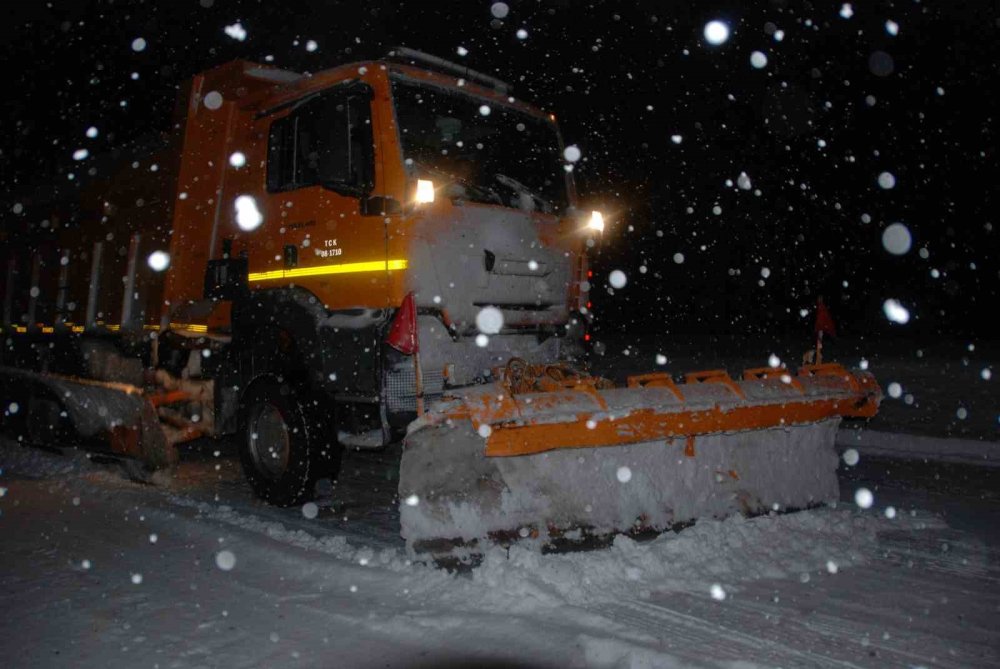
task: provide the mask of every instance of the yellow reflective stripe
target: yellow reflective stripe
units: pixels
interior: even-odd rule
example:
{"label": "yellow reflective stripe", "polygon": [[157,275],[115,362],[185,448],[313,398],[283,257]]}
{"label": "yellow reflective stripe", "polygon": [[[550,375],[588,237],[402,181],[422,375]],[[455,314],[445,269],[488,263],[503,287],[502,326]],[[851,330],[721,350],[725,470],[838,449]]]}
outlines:
{"label": "yellow reflective stripe", "polygon": [[[208,326],[200,324],[170,323],[171,329],[178,329],[189,330],[195,332],[208,332]],[[71,322],[65,322],[61,324],[73,332],[84,332],[84,326],[78,325]],[[95,324],[112,331],[121,331],[121,324],[107,324],[102,321]],[[39,324],[38,325],[42,334],[54,334],[56,329],[55,326],[50,326]],[[18,333],[27,333],[29,329],[25,326],[14,326],[14,330]],[[159,325],[147,325],[142,326],[145,330],[161,330]]]}
{"label": "yellow reflective stripe", "polygon": [[179,323],[171,322],[169,325],[170,329],[179,330],[188,330],[194,332],[208,332],[208,325]]}
{"label": "yellow reflective stripe", "polygon": [[394,259],[385,261],[374,261],[351,263],[337,264],[249,273],[248,280],[252,282],[279,279],[285,279],[322,275],[399,270],[406,270],[408,261],[404,259]]}

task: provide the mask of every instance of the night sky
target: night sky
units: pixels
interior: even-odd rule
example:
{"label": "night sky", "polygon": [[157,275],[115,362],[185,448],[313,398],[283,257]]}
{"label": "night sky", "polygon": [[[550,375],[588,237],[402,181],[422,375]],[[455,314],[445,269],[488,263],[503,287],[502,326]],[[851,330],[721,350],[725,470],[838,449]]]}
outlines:
{"label": "night sky", "polygon": [[[996,118],[1000,96],[1000,10],[997,2],[856,2],[845,12],[841,2],[664,2],[634,3],[510,0],[502,21],[489,0],[454,2],[355,2],[211,0],[53,2],[4,3],[0,52],[12,83],[4,96],[0,172],[5,228],[25,193],[56,192],[69,197],[108,150],[128,151],[133,142],[170,126],[177,91],[193,73],[239,57],[313,73],[344,62],[380,57],[399,43],[463,63],[512,83],[514,94],[557,114],[566,143],[579,145],[584,158],[575,171],[583,202],[613,212],[612,224],[594,261],[598,280],[593,298],[603,326],[674,332],[809,331],[812,315],[801,315],[822,293],[849,336],[891,332],[916,338],[947,334],[996,339],[992,325],[1000,281]],[[913,237],[909,251],[897,256],[883,246],[883,230],[901,222]],[[710,20],[726,21],[732,33],[722,45],[707,45],[702,32]],[[909,324],[890,323],[882,308],[888,298],[898,299],[911,313]],[[615,268],[628,274],[628,286],[609,295],[604,277]],[[241,42],[223,30],[238,21],[248,34]],[[17,216],[28,226],[43,214],[26,207]],[[754,50],[767,56],[764,68],[750,64]],[[893,189],[878,185],[883,171],[895,178]],[[75,162],[73,153],[86,147],[92,157]],[[132,50],[137,37],[147,42],[144,51]],[[94,140],[85,135],[92,125],[101,132]]]}

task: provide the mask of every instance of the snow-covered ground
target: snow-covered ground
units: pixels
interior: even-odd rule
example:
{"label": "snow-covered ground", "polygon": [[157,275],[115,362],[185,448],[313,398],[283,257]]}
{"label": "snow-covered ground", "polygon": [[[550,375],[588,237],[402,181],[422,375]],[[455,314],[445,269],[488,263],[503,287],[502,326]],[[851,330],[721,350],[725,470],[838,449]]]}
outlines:
{"label": "snow-covered ground", "polygon": [[[705,522],[643,543],[622,537],[603,550],[543,555],[529,545],[489,551],[480,567],[457,574],[407,561],[399,533],[397,502],[398,451],[349,454],[337,485],[323,489],[317,504],[288,510],[269,507],[253,499],[228,444],[203,441],[188,448],[178,470],[149,484],[130,481],[118,465],[95,463],[79,452],[50,453],[0,440],[0,654],[2,666],[274,667],[951,667],[1000,666],[1000,498],[997,469],[948,463],[937,457],[890,461],[876,456],[915,442],[904,419],[920,402],[900,403],[867,432],[859,464],[840,467],[841,501],[837,507],[755,518]],[[918,398],[932,396],[941,408],[961,398],[979,361],[954,366],[935,388],[907,384]],[[656,351],[639,343],[627,356],[612,356],[616,374],[648,369]],[[873,369],[884,385],[906,373],[907,360],[868,351]],[[667,353],[671,370],[716,366],[677,347]],[[982,397],[965,400],[971,412],[997,411],[991,385],[980,377]],[[989,446],[995,441],[987,426],[980,434],[960,433],[967,442]],[[916,431],[935,440],[951,435],[947,424]],[[854,498],[861,487],[873,493],[872,508],[859,509]],[[766,361],[745,347],[747,366]],[[844,430],[841,443],[858,435]]]}
{"label": "snow-covered ground", "polygon": [[[4,601],[0,621],[3,655],[13,666],[246,667],[266,666],[423,667],[707,667],[1000,666],[1000,634],[995,623],[1000,609],[1000,510],[993,480],[964,480],[952,490],[936,471],[895,476],[876,463],[843,469],[843,502],[837,507],[778,516],[705,522],[642,544],[622,537],[605,550],[544,556],[527,547],[492,551],[478,569],[460,575],[406,561],[396,523],[392,454],[352,454],[340,483],[312,508],[276,510],[252,500],[233,459],[208,451],[188,457],[174,477],[149,485],[128,481],[117,467],[94,464],[81,455],[54,455],[4,442],[0,448],[3,494],[0,500],[0,585]],[[875,506],[863,511],[853,504],[855,490],[863,485],[875,492]]]}

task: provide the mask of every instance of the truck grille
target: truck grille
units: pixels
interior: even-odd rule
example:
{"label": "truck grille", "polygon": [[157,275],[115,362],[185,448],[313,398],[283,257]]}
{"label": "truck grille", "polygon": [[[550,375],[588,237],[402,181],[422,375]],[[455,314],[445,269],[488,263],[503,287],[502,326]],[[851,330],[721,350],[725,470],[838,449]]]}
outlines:
{"label": "truck grille", "polygon": [[[416,411],[415,371],[412,366],[388,371],[386,382],[387,406],[389,412]],[[442,396],[444,383],[443,370],[428,370],[423,370],[424,393],[425,401],[436,399]]]}

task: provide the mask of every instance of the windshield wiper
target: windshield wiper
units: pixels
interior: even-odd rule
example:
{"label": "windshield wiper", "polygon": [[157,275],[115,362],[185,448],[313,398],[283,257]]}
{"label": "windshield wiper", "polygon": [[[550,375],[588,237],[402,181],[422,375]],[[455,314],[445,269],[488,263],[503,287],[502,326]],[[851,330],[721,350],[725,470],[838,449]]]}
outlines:
{"label": "windshield wiper", "polygon": [[494,176],[498,182],[520,194],[527,195],[539,203],[541,210],[545,213],[550,213],[552,209],[551,203],[546,199],[519,181],[506,175],[498,173]]}
{"label": "windshield wiper", "polygon": [[460,185],[474,193],[478,193],[479,197],[486,198],[490,201],[499,204],[503,204],[502,198],[496,191],[489,187],[476,184],[465,178],[457,176],[439,168],[433,166],[416,160],[411,160],[413,165],[422,170],[444,177],[452,182]]}

